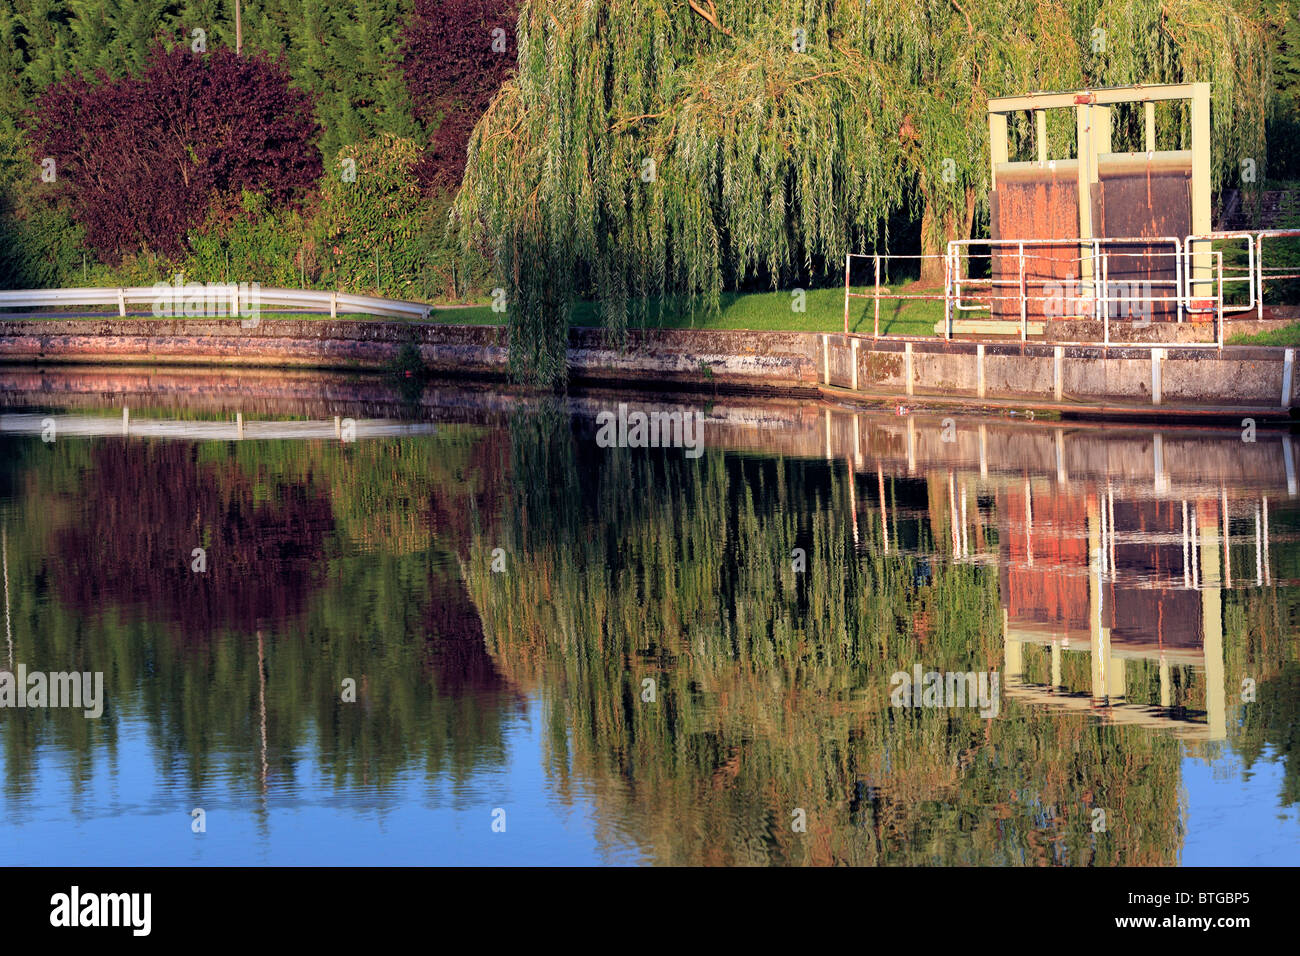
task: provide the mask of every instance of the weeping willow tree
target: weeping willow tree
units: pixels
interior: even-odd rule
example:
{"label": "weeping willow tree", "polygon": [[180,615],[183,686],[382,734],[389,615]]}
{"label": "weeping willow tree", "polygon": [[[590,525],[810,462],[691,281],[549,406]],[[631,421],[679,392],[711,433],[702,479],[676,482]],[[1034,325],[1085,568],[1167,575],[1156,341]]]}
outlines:
{"label": "weeping willow tree", "polygon": [[[494,257],[506,289],[512,361],[516,373],[540,382],[562,382],[569,313],[575,297],[594,297],[600,320],[616,339],[651,309],[690,301],[716,310],[722,289],[757,282],[814,281],[863,245],[888,241],[888,217],[901,210],[921,218],[926,252],[972,228],[988,188],[987,97],[1090,85],[1208,80],[1215,85],[1216,150],[1222,175],[1244,156],[1263,157],[1263,122],[1270,98],[1268,46],[1254,0],[1070,0],[922,0],[909,4],[805,0],[527,0],[520,11],[518,72],[505,83],[475,129],[451,222],[465,248],[484,245]],[[1012,131],[1019,141],[1031,135],[1027,125]],[[1055,128],[1074,140],[1065,118]]]}

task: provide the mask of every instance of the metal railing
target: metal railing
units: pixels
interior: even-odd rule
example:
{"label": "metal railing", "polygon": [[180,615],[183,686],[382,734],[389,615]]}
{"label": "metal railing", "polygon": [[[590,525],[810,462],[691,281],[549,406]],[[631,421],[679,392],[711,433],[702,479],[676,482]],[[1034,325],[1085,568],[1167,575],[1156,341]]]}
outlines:
{"label": "metal railing", "polygon": [[1295,239],[1300,238],[1300,229],[1284,229],[1280,230],[1264,230],[1256,233],[1256,247],[1255,254],[1257,266],[1256,285],[1258,292],[1258,318],[1263,319],[1264,282],[1270,280],[1277,280],[1300,279],[1300,273],[1286,273],[1279,269],[1278,272],[1268,272],[1264,264],[1264,239],[1269,238],[1288,238]]}
{"label": "metal railing", "polygon": [[[944,301],[946,307],[948,300],[947,294],[910,294],[894,293],[887,287],[881,287],[881,265],[883,259],[887,268],[889,260],[914,260],[920,262],[927,259],[942,259],[946,270],[950,264],[948,256],[939,254],[921,255],[881,254],[858,254],[848,253],[845,259],[845,281],[844,328],[845,334],[849,334],[850,308],[849,299],[854,298],[874,299],[874,314],[873,337],[880,337],[880,302],[882,298],[894,301],[909,300]],[[874,290],[872,294],[852,292],[850,283],[851,265],[854,259],[873,259]],[[945,290],[949,286],[949,277],[945,272]]]}
{"label": "metal railing", "polygon": [[[1108,322],[1112,304],[1164,304],[1177,311],[1179,322],[1184,311],[1182,241],[1176,237],[1098,237],[1090,240],[1062,239],[993,240],[989,239],[952,240],[949,244],[952,311],[992,311],[992,302],[1018,302],[1021,341],[1028,340],[1028,303],[1041,301],[1044,320],[1081,319]],[[1115,294],[1120,290],[1128,292],[1133,283],[1126,279],[1112,284],[1108,276],[1111,258],[1148,259],[1156,257],[1173,258],[1174,279],[1144,280],[1148,286],[1173,286],[1173,295],[1141,296]],[[1026,270],[1026,260],[1050,263],[1053,268],[1072,263],[1076,268],[1065,276],[1049,274],[1032,277],[1035,283],[1044,287],[1044,295],[1034,296],[1029,293],[1030,279]],[[996,259],[1003,262],[1014,248],[1018,274],[1015,279],[1000,278],[993,267]],[[989,277],[966,277],[968,263],[973,255],[990,261]],[[1172,251],[1114,252],[1109,246],[1170,246]],[[989,291],[977,297],[983,301],[963,304],[963,287]],[[1087,255],[1069,256],[1040,254],[1053,248],[1087,250]],[[1076,285],[1076,295],[1066,295],[1063,283]],[[1015,295],[997,295],[999,288],[1014,287]],[[946,336],[952,337],[952,317],[948,317]],[[972,248],[987,247],[989,252],[972,254]],[[1048,286],[1057,288],[1053,295],[1046,292]],[[1072,311],[1070,304],[1082,306]]]}
{"label": "metal railing", "polygon": [[[1048,344],[1191,348],[1224,345],[1226,315],[1255,312],[1262,319],[1267,281],[1300,279],[1300,272],[1264,265],[1264,239],[1300,238],[1300,230],[1266,230],[1257,232],[1225,231],[1177,237],[1099,237],[1091,239],[967,239],[950,241],[944,255],[848,254],[845,263],[844,329],[849,332],[851,298],[874,300],[873,337],[880,337],[880,300],[926,300],[944,302],[943,328],[946,339],[954,335],[954,323],[963,312],[995,312],[994,303],[1014,303],[1016,307],[997,310],[1018,315],[1020,341],[1028,341],[1032,315],[1041,315],[1044,323],[1064,319],[1086,319],[1102,323],[1103,335],[1101,342],[1068,342],[1051,338]],[[1151,323],[1150,312],[1159,304],[1183,322],[1186,316],[1210,315],[1214,328],[1214,343],[1112,341],[1110,324],[1114,313],[1142,312],[1141,326]],[[944,294],[895,292],[881,282],[881,266],[894,259],[919,260],[942,258],[944,269]],[[1162,257],[1172,260],[1173,277],[1111,280],[1111,270],[1114,260],[1151,260]],[[853,292],[851,274],[853,259],[873,260],[874,281],[871,292]],[[1204,248],[1208,243],[1226,241],[1244,244],[1245,266],[1230,263],[1225,276],[1224,251]],[[1226,302],[1226,287],[1244,282],[1244,301]],[[971,276],[969,266],[972,259],[988,259],[988,276]],[[1029,263],[1051,263],[1031,276]],[[1062,283],[1075,286],[1075,295],[1062,295]],[[1140,283],[1149,294],[1136,294],[1133,286]],[[1074,266],[1065,277],[1054,273],[1068,266]],[[1080,255],[1060,255],[1073,247]],[[1015,263],[1012,275],[1007,271],[1007,261]],[[1043,289],[1043,294],[1032,294],[1034,285]],[[1142,247],[1140,251],[1125,251],[1124,247]],[[890,336],[902,340],[918,336]]]}
{"label": "metal railing", "polygon": [[[266,310],[286,309],[337,316],[341,313],[404,319],[427,319],[433,308],[429,304],[336,292],[262,287],[255,283],[219,283],[171,285],[160,284],[148,287],[49,289],[0,291],[0,309],[43,309],[59,307],[116,307],[120,316],[127,316],[129,306],[149,307],[158,318],[233,318],[248,317]],[[197,311],[188,307],[195,302],[202,304]]]}
{"label": "metal railing", "polygon": [[1199,282],[1191,278],[1194,268],[1193,257],[1205,253],[1194,249],[1194,244],[1205,242],[1237,240],[1245,242],[1248,263],[1245,275],[1232,275],[1222,278],[1221,283],[1246,282],[1248,300],[1245,305],[1223,305],[1222,313],[1248,312],[1256,309],[1258,303],[1262,313],[1262,301],[1258,300],[1258,289],[1256,255],[1256,238],[1252,233],[1224,231],[1190,235],[1186,237],[1184,248],[1183,274],[1188,277],[1184,290],[1190,311],[1205,311],[1196,309],[1191,287]]}

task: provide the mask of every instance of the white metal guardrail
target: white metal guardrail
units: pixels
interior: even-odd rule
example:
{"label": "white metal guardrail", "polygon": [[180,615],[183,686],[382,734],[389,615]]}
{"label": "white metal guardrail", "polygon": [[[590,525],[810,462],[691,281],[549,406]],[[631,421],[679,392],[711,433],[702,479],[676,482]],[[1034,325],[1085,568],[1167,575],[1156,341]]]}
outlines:
{"label": "white metal guardrail", "polygon": [[240,283],[172,285],[161,284],[149,287],[0,290],[0,309],[41,309],[63,307],[116,307],[120,316],[127,316],[129,307],[148,307],[158,318],[239,318],[284,308],[331,315],[360,314],[402,319],[427,319],[433,308],[429,304],[336,292],[262,287],[255,283]]}
{"label": "white metal guardrail", "polygon": [[[1035,310],[1034,324],[1057,319],[1080,318],[1103,322],[1104,332],[1101,342],[1067,342],[1044,339],[1048,344],[1103,345],[1118,344],[1153,347],[1203,347],[1210,343],[1111,342],[1110,313],[1126,306],[1128,314],[1161,303],[1182,322],[1185,316],[1211,315],[1215,328],[1215,346],[1223,347],[1226,315],[1255,312],[1262,320],[1267,282],[1300,279],[1300,272],[1264,265],[1264,239],[1300,239],[1300,229],[1256,231],[1224,231],[1178,237],[1099,237],[1091,239],[967,239],[950,241],[944,255],[848,254],[845,261],[844,331],[849,332],[851,298],[874,299],[873,337],[880,337],[880,300],[943,300],[945,337],[952,338],[954,319],[963,312],[993,312],[993,301],[1018,303],[1020,340],[1027,341],[1031,322],[1029,303],[1043,303],[1042,316]],[[925,260],[943,258],[944,293],[898,293],[881,284],[881,266],[895,259]],[[1155,257],[1173,258],[1173,278],[1111,281],[1111,264],[1115,259],[1151,259]],[[854,260],[872,260],[874,276],[870,292],[853,292],[851,273]],[[1241,242],[1244,246],[1246,266],[1230,263],[1225,276],[1224,251],[1205,248],[1210,242]],[[973,257],[990,260],[989,276],[969,277],[967,265]],[[1244,282],[1245,301],[1225,302],[1228,285]],[[1045,275],[1028,275],[1026,262],[1050,262]],[[1054,274],[1062,265],[1073,263],[1076,269],[1064,280]],[[1074,295],[1055,294],[1062,282],[1074,284]],[[1077,256],[1047,254],[1051,248],[1078,250]],[[1004,264],[996,275],[991,263],[996,257]],[[1030,286],[1044,287],[1044,295],[1031,295]],[[1134,285],[1147,286],[1145,295],[1135,294]],[[1016,266],[1009,276],[1004,267],[1009,260]],[[1143,247],[1141,251],[1124,251],[1115,247]],[[972,253],[972,248],[987,248],[986,252]]]}
{"label": "white metal guardrail", "polygon": [[437,434],[439,425],[429,422],[409,422],[387,419],[355,419],[336,416],[332,421],[245,420],[242,413],[236,413],[235,419],[213,420],[208,421],[135,418],[125,406],[120,417],[62,414],[16,413],[0,412],[0,435],[10,434],[30,436],[56,434],[60,437],[83,437],[124,436],[207,441],[262,440],[315,440],[337,438],[350,442],[361,439]]}
{"label": "white metal guardrail", "polygon": [[[1021,341],[1028,337],[1028,302],[1042,302],[1044,319],[1084,318],[1107,322],[1111,306],[1162,303],[1176,309],[1181,322],[1185,298],[1183,294],[1182,241],[1175,237],[1099,237],[1088,240],[1070,239],[1035,239],[1015,240],[973,239],[949,241],[948,253],[952,261],[945,271],[951,278],[947,288],[951,296],[951,308],[945,315],[949,338],[951,333],[952,314],[964,311],[992,311],[992,301],[1017,302],[1019,307]],[[1118,258],[1146,259],[1166,256],[1174,260],[1174,279],[1146,281],[1147,286],[1173,286],[1173,295],[1133,296],[1129,279],[1111,284],[1109,277],[1109,261]],[[1026,260],[1042,261],[1056,268],[1073,262],[1075,269],[1066,276],[1046,275],[1031,277],[1026,272]],[[991,265],[994,258],[1013,255],[1018,265],[1016,278],[995,277]],[[966,278],[963,258],[968,262],[972,256],[990,260],[990,277]],[[1116,252],[1110,246],[1169,246],[1172,251]],[[1051,249],[1087,251],[1086,255],[1067,256],[1042,254]],[[981,301],[963,304],[963,287],[974,290]],[[1031,282],[1045,287],[1043,295],[1033,296],[1028,291]],[[987,247],[987,253],[971,253],[974,247]],[[1008,287],[1014,287],[1014,294],[998,294]],[[1051,296],[1046,291],[1048,284],[1058,288]],[[1071,283],[1075,286],[1072,295],[1066,287]]]}
{"label": "white metal guardrail", "polygon": [[[950,265],[949,257],[944,255],[858,254],[846,254],[845,275],[844,332],[849,334],[850,308],[850,299],[856,298],[874,299],[874,314],[873,337],[880,337],[880,302],[882,298],[893,300],[911,300],[944,301],[946,307],[948,300],[947,294],[914,294],[892,293],[889,288],[881,286],[882,270],[882,262],[888,269],[888,263],[894,259],[923,261],[927,259],[943,259],[946,271]],[[852,292],[850,284],[851,268],[853,259],[869,259],[873,261],[874,290],[872,294]],[[949,286],[950,277],[945,273],[945,290]]]}
{"label": "white metal guardrail", "polygon": [[1270,269],[1264,265],[1264,242],[1265,238],[1278,239],[1300,239],[1300,229],[1284,229],[1280,230],[1264,230],[1256,233],[1256,287],[1258,291],[1258,318],[1263,319],[1264,282],[1270,280],[1300,279],[1300,273],[1287,273],[1284,268]]}
{"label": "white metal guardrail", "polygon": [[[1183,250],[1183,275],[1188,278],[1183,287],[1184,297],[1191,311],[1199,311],[1193,307],[1192,286],[1195,282],[1191,278],[1194,267],[1194,256],[1204,253],[1195,249],[1194,244],[1206,241],[1223,241],[1227,240],[1244,241],[1248,262],[1245,274],[1229,275],[1222,279],[1222,283],[1246,282],[1248,300],[1245,305],[1223,305],[1222,310],[1223,314],[1256,311],[1259,288],[1256,257],[1257,240],[1255,235],[1248,232],[1225,232],[1188,235]],[[1258,300],[1258,304],[1262,316],[1262,300]]]}

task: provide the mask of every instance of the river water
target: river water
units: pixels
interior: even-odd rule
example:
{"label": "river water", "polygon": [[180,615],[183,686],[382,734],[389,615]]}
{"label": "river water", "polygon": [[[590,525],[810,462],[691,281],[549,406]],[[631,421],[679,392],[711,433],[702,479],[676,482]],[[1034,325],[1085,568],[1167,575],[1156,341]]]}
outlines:
{"label": "river water", "polygon": [[[0,543],[3,547],[4,645],[0,650],[0,864],[841,864],[1180,865],[1300,863],[1300,516],[1294,443],[1283,430],[1058,422],[901,409],[865,412],[813,402],[583,393],[560,401],[494,388],[293,375],[80,370],[5,373],[0,389]],[[703,443],[692,447],[605,447],[600,426],[621,411],[700,412]],[[54,699],[55,674],[88,674],[80,701]],[[33,696],[33,673],[49,677],[45,703]]]}

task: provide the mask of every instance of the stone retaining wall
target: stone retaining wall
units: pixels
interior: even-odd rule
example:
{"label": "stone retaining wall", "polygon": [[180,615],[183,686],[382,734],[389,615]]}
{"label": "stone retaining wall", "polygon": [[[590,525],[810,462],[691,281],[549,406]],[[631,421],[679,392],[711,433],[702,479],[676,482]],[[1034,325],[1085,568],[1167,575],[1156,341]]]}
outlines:
{"label": "stone retaining wall", "polygon": [[[755,389],[796,394],[825,389],[868,400],[970,404],[1012,402],[1030,406],[1105,410],[1285,412],[1296,404],[1294,350],[1258,347],[1196,348],[1091,347],[932,340],[908,342],[839,334],[713,330],[632,330],[625,349],[614,348],[600,329],[576,329],[571,332],[569,362],[574,381],[733,390]],[[371,370],[390,369],[408,347],[416,348],[424,365],[434,373],[498,379],[507,373],[507,337],[502,327],[315,320],[267,319],[247,328],[238,320],[184,320],[110,319],[87,321],[0,321],[0,362],[28,364],[61,363],[186,365]]]}

